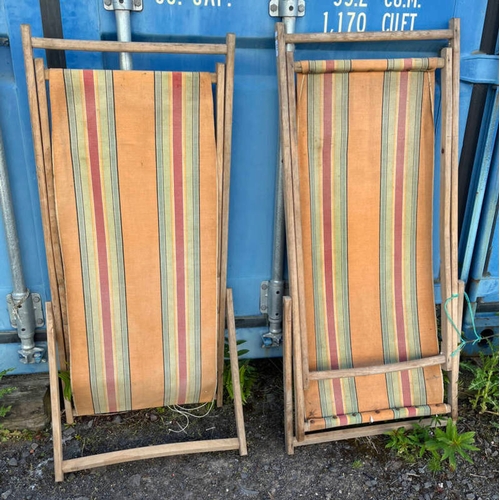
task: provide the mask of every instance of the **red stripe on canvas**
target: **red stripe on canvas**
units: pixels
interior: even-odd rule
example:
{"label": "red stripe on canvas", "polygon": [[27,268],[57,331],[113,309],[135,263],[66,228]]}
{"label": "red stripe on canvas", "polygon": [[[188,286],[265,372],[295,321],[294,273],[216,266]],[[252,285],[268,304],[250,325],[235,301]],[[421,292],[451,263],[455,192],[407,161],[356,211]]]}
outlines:
{"label": "red stripe on canvas", "polygon": [[[331,195],[332,185],[332,115],[333,109],[332,98],[332,74],[324,74],[324,91],[323,96],[324,100],[323,127],[323,149],[322,153],[323,175],[322,183],[323,197],[323,243],[325,296],[326,308],[325,312],[329,342],[329,352],[331,369],[339,369],[339,363],[337,349],[337,341],[335,323],[335,315],[333,281],[333,261],[332,254],[333,248],[332,237],[332,199]],[[342,414],[344,409],[340,379],[333,379],[333,389],[335,401],[335,410],[337,414]]]}
{"label": "red stripe on canvas", "polygon": [[102,316],[104,359],[109,410],[111,412],[116,411],[117,406],[114,376],[114,368],[113,337],[109,286],[108,255],[104,211],[100,173],[101,168],[99,156],[99,143],[97,125],[95,92],[93,71],[85,70],[83,74],[87,123],[88,143],[91,177],[92,190],[94,202],[94,212],[99,273],[99,282]]}
{"label": "red stripe on canvas", "polygon": [[[403,71],[400,75],[400,90],[398,112],[397,139],[396,166],[395,178],[394,235],[394,288],[397,342],[399,359],[400,363],[408,360],[404,319],[403,282],[403,208],[405,161],[406,127],[406,120],[407,116],[406,112],[408,87],[408,73]],[[411,406],[411,390],[408,372],[401,372],[402,393],[404,406]],[[408,60],[405,60],[405,67],[406,67]]]}

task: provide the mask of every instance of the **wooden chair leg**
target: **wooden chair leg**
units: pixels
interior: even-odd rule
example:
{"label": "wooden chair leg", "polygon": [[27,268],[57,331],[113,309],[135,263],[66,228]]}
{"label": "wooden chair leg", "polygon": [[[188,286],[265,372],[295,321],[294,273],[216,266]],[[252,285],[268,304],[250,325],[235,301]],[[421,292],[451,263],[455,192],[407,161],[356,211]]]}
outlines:
{"label": "wooden chair leg", "polygon": [[54,469],[56,482],[60,482],[64,480],[64,475],[62,467],[63,456],[62,441],[62,428],[61,421],[60,400],[59,381],[57,364],[55,338],[52,309],[51,303],[46,303],[47,332],[48,359],[49,367],[50,394],[51,402],[51,410],[54,457]]}
{"label": "wooden chair leg", "polygon": [[231,370],[234,399],[234,405],[238,438],[240,445],[240,456],[246,456],[247,454],[246,433],[245,432],[241,394],[239,371],[238,357],[236,339],[236,333],[232,290],[227,288],[227,315],[228,337]]}
{"label": "wooden chair leg", "polygon": [[[458,418],[458,383],[459,375],[460,353],[458,350],[452,358],[452,364],[451,371],[448,372],[448,378],[449,382],[448,387],[448,403],[451,407],[451,417],[455,422]],[[459,331],[462,332],[463,306],[465,282],[461,281],[458,281],[458,302],[457,307],[458,315],[454,320]],[[461,339],[457,339],[454,345],[459,343]]]}
{"label": "wooden chair leg", "polygon": [[284,308],[283,313],[283,370],[284,392],[284,412],[285,434],[285,447],[288,455],[294,455],[293,436],[293,399],[292,376],[292,334],[291,330],[292,326],[292,299],[289,297],[284,297],[283,304]]}
{"label": "wooden chair leg", "polygon": [[[217,77],[216,114],[217,119],[216,126],[217,164],[217,173],[218,223],[222,229],[224,199],[223,193],[224,169],[224,119],[225,91],[225,65],[218,62],[216,72]],[[224,322],[225,301],[223,301],[222,286],[220,279],[220,269],[223,249],[222,245],[221,232],[219,232],[218,249],[218,269],[219,271],[218,290],[219,299],[218,308],[220,319],[218,327],[218,339],[217,364],[218,368],[217,379],[217,392],[216,397],[217,407],[223,406],[223,395],[224,387],[223,383],[225,327]]]}
{"label": "wooden chair leg", "polygon": [[[71,402],[64,398],[64,402],[65,416],[66,424],[71,425],[74,423],[73,412],[73,410]],[[63,381],[63,392],[65,388],[65,383]]]}

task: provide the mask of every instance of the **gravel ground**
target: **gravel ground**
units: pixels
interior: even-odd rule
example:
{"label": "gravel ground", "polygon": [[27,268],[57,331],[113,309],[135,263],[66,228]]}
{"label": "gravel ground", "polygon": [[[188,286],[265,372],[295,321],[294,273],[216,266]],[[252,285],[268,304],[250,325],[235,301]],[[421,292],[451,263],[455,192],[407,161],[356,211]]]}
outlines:
{"label": "gravel ground", "polygon": [[[335,500],[340,498],[357,499],[404,499],[427,500],[434,499],[499,500],[498,428],[497,417],[477,414],[471,410],[466,397],[461,398],[460,420],[458,426],[460,431],[474,430],[479,451],[472,454],[473,465],[460,460],[456,471],[452,472],[445,467],[441,472],[431,473],[424,460],[410,463],[386,448],[387,437],[366,438],[298,448],[293,456],[287,456],[284,450],[281,363],[277,361],[256,361],[261,376],[245,409],[249,457],[241,457],[235,452],[214,453],[165,458],[134,462],[68,474],[64,483],[55,484],[53,478],[52,444],[48,431],[9,440],[0,444],[0,499],[70,499],[74,500],[139,498],[160,499],[293,499],[297,498]],[[64,453],[67,458],[130,447],[189,439],[230,437],[235,435],[232,409],[228,403],[222,410],[213,409],[206,418],[191,420],[187,434],[174,432],[184,425],[185,420],[169,411],[156,410],[93,418],[83,417],[64,431]]]}

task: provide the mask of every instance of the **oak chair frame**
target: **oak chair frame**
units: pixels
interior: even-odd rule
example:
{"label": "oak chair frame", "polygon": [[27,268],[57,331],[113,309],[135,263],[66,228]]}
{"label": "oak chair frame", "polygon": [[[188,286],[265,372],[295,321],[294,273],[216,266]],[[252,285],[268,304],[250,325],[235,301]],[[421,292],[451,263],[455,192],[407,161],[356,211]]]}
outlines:
{"label": "oak chair frame", "polygon": [[[285,442],[287,454],[293,454],[295,447],[311,444],[381,434],[400,427],[411,428],[416,419],[409,419],[308,433],[305,416],[304,392],[310,381],[386,373],[439,364],[447,374],[449,381],[447,399],[453,421],[458,418],[458,380],[459,366],[458,339],[451,323],[446,320],[446,300],[451,297],[449,316],[461,332],[464,283],[458,279],[458,130],[460,55],[460,19],[450,19],[449,29],[420,31],[339,33],[286,34],[283,23],[276,24],[280,113],[280,136],[283,159],[286,225],[290,287],[290,297],[285,297],[283,319],[284,371]],[[420,41],[425,40],[443,40],[447,45],[440,52],[441,82],[440,233],[441,325],[441,354],[434,356],[406,362],[359,368],[322,371],[309,371],[307,340],[305,333],[305,316],[299,176],[297,141],[295,73],[301,71],[301,63],[295,61],[294,44],[326,44],[352,42],[383,42]],[[435,422],[428,417],[424,423]]]}
{"label": "oak chair frame", "polygon": [[[185,454],[231,450],[238,450],[241,456],[247,455],[247,449],[241,396],[232,290],[226,289],[227,275],[227,257],[233,101],[235,38],[234,34],[227,34],[225,43],[211,44],[176,43],[122,42],[57,39],[32,37],[30,25],[22,25],[21,29],[32,130],[43,227],[52,302],[46,304],[47,334],[54,455],[55,481],[63,481],[65,473],[96,467],[136,460]],[[225,55],[225,63],[216,63],[216,70],[212,75],[212,81],[216,86],[216,156],[218,195],[218,214],[220,231],[218,245],[218,314],[219,322],[217,330],[217,386],[216,399],[218,407],[222,405],[223,393],[224,345],[226,321],[227,325],[237,436],[233,438],[167,444],[123,450],[67,460],[63,459],[62,433],[58,366],[67,368],[69,357],[69,337],[63,263],[59,238],[54,188],[50,131],[46,83],[50,74],[45,68],[43,58],[34,58],[33,49],[111,52],[216,55]],[[66,423],[71,424],[76,413],[70,401],[64,399]]]}

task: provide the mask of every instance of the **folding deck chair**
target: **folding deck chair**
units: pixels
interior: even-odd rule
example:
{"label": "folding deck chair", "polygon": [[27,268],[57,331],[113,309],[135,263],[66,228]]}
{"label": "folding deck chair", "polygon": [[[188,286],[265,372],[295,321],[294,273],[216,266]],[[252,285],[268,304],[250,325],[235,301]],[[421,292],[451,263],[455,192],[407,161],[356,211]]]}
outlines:
{"label": "folding deck chair", "polygon": [[[247,455],[241,398],[231,289],[226,291],[227,242],[235,36],[229,33],[224,44],[130,43],[32,38],[29,25],[21,26],[52,301],[47,307],[47,326],[53,429],[55,478],[60,482],[67,472],[146,458],[211,451],[236,450]],[[62,371],[69,365],[74,408],[65,400],[67,422],[75,415],[102,414],[165,406],[222,401],[222,374],[226,318],[233,380],[237,438],[172,443],[63,460],[56,346]],[[34,59],[32,49],[225,55],[225,64],[217,63],[215,73],[44,69],[43,59]],[[49,118],[46,80],[49,88],[51,113]]]}
{"label": "folding deck chair", "polygon": [[[392,428],[409,427],[419,419],[431,422],[431,415],[457,415],[457,386],[459,355],[455,352],[460,340],[452,324],[460,329],[462,285],[458,280],[457,259],[458,92],[459,78],[459,20],[452,20],[449,29],[421,32],[285,34],[283,24],[277,25],[281,136],[284,163],[286,227],[291,298],[284,300],[284,331],[285,424],[287,453],[292,454],[296,446],[383,433]],[[345,42],[411,41],[443,39],[445,45],[438,57],[412,59],[295,61],[294,44]],[[442,303],[440,348],[437,333],[432,265],[432,234],[435,131],[434,121],[435,71],[441,72],[440,273]],[[447,403],[444,397],[442,370],[448,372],[449,384]]]}

